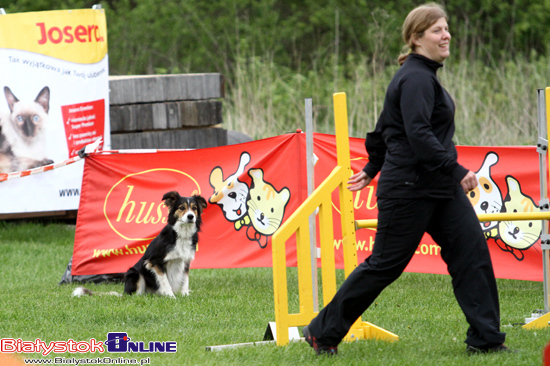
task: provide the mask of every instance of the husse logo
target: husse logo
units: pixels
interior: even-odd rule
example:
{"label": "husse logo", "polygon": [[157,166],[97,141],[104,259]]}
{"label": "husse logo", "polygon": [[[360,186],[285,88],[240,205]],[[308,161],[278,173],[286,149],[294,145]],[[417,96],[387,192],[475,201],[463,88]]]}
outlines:
{"label": "husse logo", "polygon": [[70,25],[67,25],[62,28],[55,26],[47,26],[45,22],[40,22],[35,24],[39,28],[40,34],[40,38],[37,44],[42,45],[50,42],[54,44],[58,44],[62,42],[67,43],[80,42],[78,43],[101,42],[105,42],[105,37],[100,32],[100,28],[97,24],[85,25],[78,25],[74,27]]}
{"label": "husse logo", "polygon": [[104,205],[104,215],[109,225],[118,235],[127,240],[136,240],[143,241],[152,240],[166,223],[166,218],[168,211],[161,199],[166,192],[173,190],[177,187],[180,192],[184,192],[188,195],[201,192],[198,182],[190,175],[178,170],[163,168],[157,168],[127,175],[114,184],[105,198]]}
{"label": "husse logo", "polygon": [[152,341],[147,343],[143,342],[136,342],[131,340],[127,333],[123,332],[111,332],[107,334],[107,339],[104,343],[107,348],[107,352],[114,353],[125,353],[129,352],[138,353],[173,353],[177,352],[177,342],[170,341],[168,342],[164,342]]}

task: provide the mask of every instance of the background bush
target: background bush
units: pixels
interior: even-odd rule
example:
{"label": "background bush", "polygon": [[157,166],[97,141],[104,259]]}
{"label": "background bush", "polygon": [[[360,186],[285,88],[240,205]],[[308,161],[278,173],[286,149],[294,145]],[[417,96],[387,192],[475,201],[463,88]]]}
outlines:
{"label": "background bush", "polygon": [[[212,0],[207,2],[184,0],[110,0],[102,1],[76,0],[17,0],[5,8],[8,13],[90,7],[99,2],[106,11],[108,31],[110,75],[219,72],[225,76],[226,92],[224,107],[225,127],[247,133],[257,139],[303,128],[304,98],[313,97],[315,132],[333,133],[332,110],[332,92],[347,92],[351,135],[361,137],[372,128],[381,109],[385,88],[396,67],[396,59],[402,47],[400,28],[407,12],[424,1],[360,0],[352,2],[341,0]],[[453,42],[452,54],[440,76],[445,86],[452,94],[457,105],[457,143],[473,145],[499,145],[534,144],[537,140],[536,90],[549,85],[550,2],[534,2],[527,0],[442,0],[448,12]]]}

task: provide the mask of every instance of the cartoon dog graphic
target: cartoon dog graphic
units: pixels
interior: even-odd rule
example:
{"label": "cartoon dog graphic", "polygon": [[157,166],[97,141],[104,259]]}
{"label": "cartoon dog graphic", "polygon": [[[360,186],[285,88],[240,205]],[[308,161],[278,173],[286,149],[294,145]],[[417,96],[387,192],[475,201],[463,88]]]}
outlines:
{"label": "cartoon dog graphic", "polygon": [[264,181],[264,172],[260,169],[249,169],[248,174],[252,179],[250,189],[247,184],[237,179],[244,173],[246,166],[250,163],[251,159],[249,152],[243,152],[240,156],[238,170],[224,180],[222,168],[217,166],[211,171],[209,181],[214,191],[209,199],[210,203],[217,204],[221,208],[226,220],[234,223],[234,228],[238,231],[246,226],[246,235],[249,240],[257,242],[262,250],[267,247],[269,236],[273,235],[281,225],[284,215],[286,206],[290,198],[290,190],[285,187],[278,191],[270,184]]}
{"label": "cartoon dog graphic", "polygon": [[[520,261],[524,259],[523,250],[526,250],[535,244],[540,236],[542,228],[542,221],[538,220],[523,220],[521,221],[501,221],[498,225],[499,239],[495,240],[500,249],[509,252],[513,255]],[[538,210],[533,199],[522,192],[519,182],[513,176],[507,176],[506,181],[508,188],[508,194],[504,201],[504,212],[534,212]]]}
{"label": "cartoon dog graphic", "polygon": [[286,206],[290,198],[290,190],[285,187],[278,192],[271,184],[264,182],[264,172],[260,169],[251,169],[248,173],[252,180],[252,184],[249,194],[249,200],[247,201],[248,211],[252,226],[247,228],[247,236],[250,240],[258,242],[259,246],[263,249],[267,246],[267,236],[273,235],[280,226],[282,222]]}
{"label": "cartoon dog graphic", "polygon": [[249,188],[247,184],[240,181],[238,177],[242,175],[246,166],[250,163],[250,156],[247,152],[243,152],[240,157],[239,167],[236,172],[223,180],[223,170],[219,167],[214,168],[211,172],[209,181],[214,191],[213,195],[210,197],[209,202],[220,206],[227,220],[234,223],[236,230],[240,230],[243,226],[250,226],[250,219],[247,214],[247,207],[246,203],[249,192]]}
{"label": "cartoon dog graphic", "polygon": [[[477,187],[472,191],[467,194],[476,213],[479,214],[498,213],[502,211],[503,200],[501,192],[498,186],[494,181],[491,176],[490,168],[498,162],[499,158],[497,154],[493,152],[489,152],[485,157],[484,161],[480,169],[475,173],[479,183]],[[481,222],[480,225],[487,238],[493,238],[497,236],[497,228],[498,222],[495,221],[491,222]]]}

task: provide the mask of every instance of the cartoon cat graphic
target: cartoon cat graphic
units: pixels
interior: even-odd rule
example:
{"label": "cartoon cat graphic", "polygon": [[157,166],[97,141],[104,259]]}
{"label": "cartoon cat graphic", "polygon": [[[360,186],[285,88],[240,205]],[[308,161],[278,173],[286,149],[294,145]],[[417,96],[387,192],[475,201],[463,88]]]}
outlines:
{"label": "cartoon cat graphic", "polygon": [[46,142],[45,129],[48,119],[50,96],[50,89],[46,86],[40,91],[34,101],[21,101],[14,95],[10,88],[6,86],[4,92],[10,113],[0,117],[0,130],[1,134],[0,139],[0,172],[6,172],[29,169],[53,163],[54,162],[46,157]]}
{"label": "cartoon cat graphic", "polygon": [[[499,188],[492,178],[490,168],[498,162],[499,158],[497,154],[493,152],[489,152],[485,157],[484,161],[480,169],[475,173],[479,183],[477,187],[472,191],[467,194],[474,209],[477,214],[498,213],[502,211],[503,198]],[[481,222],[480,225],[487,238],[496,237],[497,233],[497,228],[498,222],[495,221],[491,222]]]}
{"label": "cartoon cat graphic", "polygon": [[247,236],[250,240],[258,242],[259,246],[263,249],[267,246],[267,236],[273,235],[280,226],[285,212],[285,208],[289,201],[290,197],[290,190],[285,187],[278,192],[271,184],[264,182],[264,172],[260,169],[251,169],[248,173],[252,179],[252,183],[249,194],[249,198],[247,202],[248,208],[248,214],[250,217],[252,226],[247,228]]}
{"label": "cartoon cat graphic", "polygon": [[234,224],[236,230],[240,230],[243,226],[250,226],[250,219],[247,214],[247,207],[246,202],[249,192],[248,184],[239,181],[238,177],[244,173],[244,169],[250,163],[250,156],[248,152],[243,152],[240,157],[239,166],[236,172],[223,180],[223,172],[221,168],[217,167],[212,170],[210,176],[210,184],[214,190],[214,192],[209,200],[210,203],[217,204],[222,210],[226,219]]}
{"label": "cartoon cat graphic", "polygon": [[[542,222],[539,220],[525,220],[521,221],[503,221],[498,223],[498,228],[500,240],[495,240],[501,249],[512,254],[520,261],[524,259],[523,250],[527,250],[539,239],[542,228]],[[508,194],[504,201],[504,212],[533,212],[538,211],[533,199],[522,192],[519,182],[513,176],[507,176],[506,181],[508,188]]]}

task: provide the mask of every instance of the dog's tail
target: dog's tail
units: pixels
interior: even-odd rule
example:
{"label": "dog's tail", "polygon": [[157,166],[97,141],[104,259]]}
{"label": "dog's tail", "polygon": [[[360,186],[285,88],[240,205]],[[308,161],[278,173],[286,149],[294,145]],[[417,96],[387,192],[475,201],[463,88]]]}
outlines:
{"label": "dog's tail", "polygon": [[73,297],[90,296],[97,295],[101,296],[105,295],[116,296],[120,297],[123,295],[119,293],[114,291],[108,292],[94,292],[84,287],[78,287],[73,291],[72,295]]}

